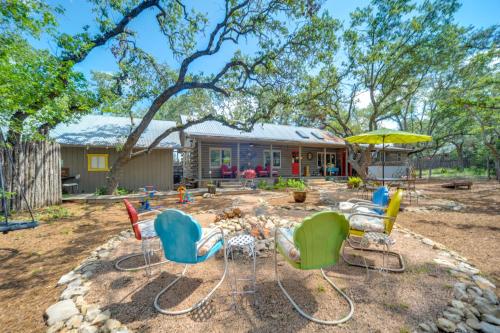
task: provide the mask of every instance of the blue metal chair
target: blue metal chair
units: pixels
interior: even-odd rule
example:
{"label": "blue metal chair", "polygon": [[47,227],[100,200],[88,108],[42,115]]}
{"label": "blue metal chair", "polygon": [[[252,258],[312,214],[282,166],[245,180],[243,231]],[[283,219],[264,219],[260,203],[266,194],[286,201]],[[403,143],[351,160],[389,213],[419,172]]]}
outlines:
{"label": "blue metal chair", "polygon": [[[157,234],[161,241],[165,256],[170,261],[186,265],[180,276],[179,276],[166,287],[157,294],[154,301],[154,306],[156,310],[162,313],[172,315],[178,315],[187,313],[196,309],[206,302],[222,283],[227,273],[227,260],[226,245],[222,228],[206,229],[202,229],[197,221],[196,221],[189,215],[178,210],[170,209],[163,212],[156,217],[154,225]],[[204,262],[216,254],[221,249],[223,249],[224,255],[224,271],[221,279],[213,289],[202,299],[192,306],[186,309],[177,311],[173,311],[161,308],[159,304],[159,298],[163,294],[186,274],[188,266]]]}
{"label": "blue metal chair", "polygon": [[384,214],[384,211],[387,207],[389,200],[389,191],[387,187],[381,186],[374,192],[371,201],[360,199],[355,198],[339,203],[339,210],[343,212],[353,212],[362,207],[373,211],[379,214]]}

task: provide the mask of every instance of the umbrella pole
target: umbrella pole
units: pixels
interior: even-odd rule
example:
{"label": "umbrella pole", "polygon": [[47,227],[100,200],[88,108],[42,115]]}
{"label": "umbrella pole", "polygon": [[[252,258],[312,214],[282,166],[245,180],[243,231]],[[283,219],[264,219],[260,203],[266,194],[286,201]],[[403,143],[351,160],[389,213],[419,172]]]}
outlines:
{"label": "umbrella pole", "polygon": [[382,180],[383,184],[381,185],[385,186],[385,136],[383,136],[382,156]]}

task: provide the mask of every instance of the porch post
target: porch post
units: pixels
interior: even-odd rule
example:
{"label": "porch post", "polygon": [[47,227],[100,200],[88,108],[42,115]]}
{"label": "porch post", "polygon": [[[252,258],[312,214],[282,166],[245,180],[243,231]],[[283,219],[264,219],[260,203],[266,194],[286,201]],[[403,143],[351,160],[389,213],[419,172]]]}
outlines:
{"label": "porch post", "polygon": [[326,159],[326,147],[324,147],[323,152],[323,176],[327,177],[326,176],[327,174],[326,171],[326,164],[327,166]]}
{"label": "porch post", "polygon": [[299,147],[299,178],[302,179],[302,148],[300,144]]}
{"label": "porch post", "polygon": [[202,173],[202,153],[201,140],[198,140],[198,154],[197,158],[198,166],[198,173],[199,187],[201,187]]}
{"label": "porch post", "polygon": [[240,144],[238,141],[237,146],[237,177],[239,181],[240,178]]}
{"label": "porch post", "polygon": [[344,162],[345,166],[344,170],[346,171],[344,172],[346,176],[350,176],[348,174],[348,164],[349,152],[347,146],[344,153],[345,155]]}
{"label": "porch post", "polygon": [[271,142],[270,147],[270,167],[269,178],[272,178],[273,168],[273,147]]}

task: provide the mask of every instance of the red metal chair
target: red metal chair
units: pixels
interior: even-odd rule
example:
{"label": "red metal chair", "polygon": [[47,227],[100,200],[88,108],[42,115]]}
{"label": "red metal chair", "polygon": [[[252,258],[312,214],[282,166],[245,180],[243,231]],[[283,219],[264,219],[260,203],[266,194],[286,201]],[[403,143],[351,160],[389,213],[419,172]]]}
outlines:
{"label": "red metal chair", "polygon": [[[136,240],[141,241],[142,254],[134,254],[126,256],[118,260],[115,264],[115,269],[123,271],[130,271],[144,268],[147,275],[151,275],[151,267],[167,262],[164,261],[151,264],[151,256],[154,251],[161,250],[161,242],[159,249],[153,249],[151,245],[153,240],[158,239],[154,227],[154,217],[149,219],[140,219],[144,216],[161,213],[161,211],[157,210],[151,210],[140,214],[128,200],[124,199],[124,202],[132,227]],[[119,265],[126,260],[135,257],[140,256],[144,256],[145,265],[137,267],[124,268]]]}
{"label": "red metal chair", "polygon": [[227,176],[228,177],[232,177],[233,174],[231,170],[227,165],[223,164],[221,167],[221,177],[224,178]]}
{"label": "red metal chair", "polygon": [[236,166],[232,166],[231,170],[232,174],[232,177],[235,178],[238,176],[238,167]]}
{"label": "red metal chair", "polygon": [[263,169],[261,165],[257,165],[255,169],[255,171],[258,177],[265,177],[269,175],[268,171]]}

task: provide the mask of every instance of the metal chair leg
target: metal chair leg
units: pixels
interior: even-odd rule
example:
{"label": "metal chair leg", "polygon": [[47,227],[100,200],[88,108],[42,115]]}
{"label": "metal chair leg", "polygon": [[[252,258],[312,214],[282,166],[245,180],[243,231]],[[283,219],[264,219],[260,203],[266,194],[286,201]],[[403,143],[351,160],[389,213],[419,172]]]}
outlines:
{"label": "metal chair leg", "polygon": [[[134,271],[142,269],[145,269],[147,276],[151,276],[151,267],[163,264],[169,262],[168,260],[164,260],[157,263],[151,263],[151,253],[153,252],[162,251],[161,244],[159,249],[150,249],[149,243],[145,244],[144,242],[150,242],[150,240],[143,240],[141,245],[142,253],[128,255],[116,261],[114,266],[116,270],[123,271]],[[144,265],[134,267],[126,268],[120,266],[122,262],[135,257],[140,257],[138,256],[143,256],[145,261]],[[151,252],[148,254],[145,252],[147,251]]]}
{"label": "metal chair leg", "polygon": [[337,287],[331,279],[327,277],[323,269],[320,269],[323,277],[344,299],[348,302],[350,310],[348,314],[341,319],[328,321],[329,320],[322,320],[314,317],[304,312],[288,293],[282,284],[278,274],[277,255],[277,245],[275,245],[274,252],[274,261],[275,275],[279,286],[283,292],[290,302],[299,313],[299,314],[308,319],[314,322],[327,325],[337,325],[345,322],[349,320],[352,316],[354,312],[354,306],[353,302],[341,289]]}
{"label": "metal chair leg", "polygon": [[404,260],[401,254],[393,251],[388,251],[384,250],[374,249],[360,247],[353,245],[350,239],[348,239],[347,242],[352,249],[361,251],[381,253],[384,257],[385,255],[392,256],[397,258],[399,262],[399,268],[380,267],[380,266],[367,265],[365,260],[365,265],[359,264],[349,260],[346,256],[345,251],[346,246],[342,247],[341,255],[344,261],[348,264],[352,266],[363,267],[370,269],[376,270],[380,270],[382,269],[386,271],[399,273],[404,272],[406,268]]}
{"label": "metal chair leg", "polygon": [[154,306],[157,311],[163,314],[172,315],[180,315],[188,313],[198,308],[204,304],[220,286],[224,280],[227,272],[228,264],[226,246],[225,241],[223,250],[224,254],[224,265],[225,265],[223,274],[220,280],[212,290],[204,297],[199,301],[192,306],[183,310],[173,311],[160,307],[159,303],[159,299],[162,295],[168,291],[168,289],[178,282],[185,274],[189,265],[185,265],[184,269],[180,275],[166,287],[159,292],[156,296],[154,302]]}

